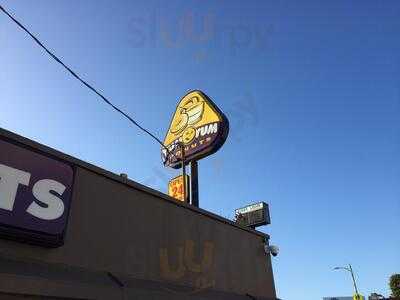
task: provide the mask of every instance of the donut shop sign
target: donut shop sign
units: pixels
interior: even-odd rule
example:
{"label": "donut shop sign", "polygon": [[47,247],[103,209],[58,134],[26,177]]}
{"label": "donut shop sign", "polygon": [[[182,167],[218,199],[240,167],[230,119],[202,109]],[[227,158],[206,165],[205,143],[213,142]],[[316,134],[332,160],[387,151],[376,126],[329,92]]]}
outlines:
{"label": "donut shop sign", "polygon": [[71,166],[54,158],[4,140],[0,138],[0,237],[51,247],[61,246],[63,243],[70,205],[74,172]]}

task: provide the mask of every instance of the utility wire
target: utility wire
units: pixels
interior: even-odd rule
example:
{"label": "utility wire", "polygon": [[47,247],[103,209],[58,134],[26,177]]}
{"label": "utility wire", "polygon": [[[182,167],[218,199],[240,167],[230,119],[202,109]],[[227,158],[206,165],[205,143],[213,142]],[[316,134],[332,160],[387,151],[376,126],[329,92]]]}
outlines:
{"label": "utility wire", "polygon": [[4,13],[15,23],[33,39],[40,47],[44,49],[47,54],[51,56],[54,60],[63,66],[69,73],[102,99],[104,102],[110,106],[116,111],[121,114],[133,124],[151,137],[158,143],[166,150],[168,155],[172,155],[176,157],[173,153],[171,153],[167,147],[163,143],[163,142],[148,130],[141,125],[130,116],[115,105],[97,90],[94,87],[84,80],[69,67],[51,51],[33,34],[23,25],[17,20],[6,10],[0,4],[0,10]]}

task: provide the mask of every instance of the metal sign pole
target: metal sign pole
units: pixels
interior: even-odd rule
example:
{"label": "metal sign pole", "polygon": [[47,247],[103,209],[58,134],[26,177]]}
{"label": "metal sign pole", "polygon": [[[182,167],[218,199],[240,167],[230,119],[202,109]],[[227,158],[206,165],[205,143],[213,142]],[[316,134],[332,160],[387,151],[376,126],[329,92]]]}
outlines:
{"label": "metal sign pole", "polygon": [[196,207],[199,207],[199,198],[198,179],[198,162],[194,160],[190,162],[191,174],[191,204]]}
{"label": "metal sign pole", "polygon": [[181,154],[182,160],[181,158],[182,164],[182,173],[183,179],[182,177],[183,183],[183,197],[184,201],[190,204],[190,200],[188,196],[187,198],[187,193],[186,186],[187,188],[186,177],[185,154],[185,147],[183,143],[181,145]]}

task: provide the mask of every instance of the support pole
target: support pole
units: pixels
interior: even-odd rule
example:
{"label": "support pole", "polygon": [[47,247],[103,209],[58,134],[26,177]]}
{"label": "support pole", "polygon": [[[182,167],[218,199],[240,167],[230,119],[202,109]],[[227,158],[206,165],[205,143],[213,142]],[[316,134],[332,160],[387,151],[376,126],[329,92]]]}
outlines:
{"label": "support pole", "polygon": [[185,152],[185,147],[183,143],[181,145],[181,159],[182,167],[183,185],[183,198],[185,203],[186,201],[189,205],[190,204],[190,200],[188,196],[187,198],[187,188],[188,184],[186,181],[186,171]]}
{"label": "support pole", "polygon": [[198,178],[198,162],[196,161],[192,161],[190,162],[191,174],[191,204],[196,207],[199,207],[199,197]]}

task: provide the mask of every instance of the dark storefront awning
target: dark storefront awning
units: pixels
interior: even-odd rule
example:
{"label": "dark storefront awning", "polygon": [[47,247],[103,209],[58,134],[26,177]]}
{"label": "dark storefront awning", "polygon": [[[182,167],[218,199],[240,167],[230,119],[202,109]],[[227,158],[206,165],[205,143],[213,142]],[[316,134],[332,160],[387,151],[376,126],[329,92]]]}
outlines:
{"label": "dark storefront awning", "polygon": [[13,260],[0,256],[0,299],[114,299],[126,299],[144,300],[167,299],[185,300],[189,299],[198,300],[246,300],[250,299],[265,300],[278,300],[258,297],[251,295],[241,295],[217,291],[205,288],[203,289],[195,289],[188,287],[180,286],[169,283],[132,278],[127,278],[122,275],[112,274],[108,272],[91,271],[86,269],[60,265],[49,265],[36,262],[25,262]]}

